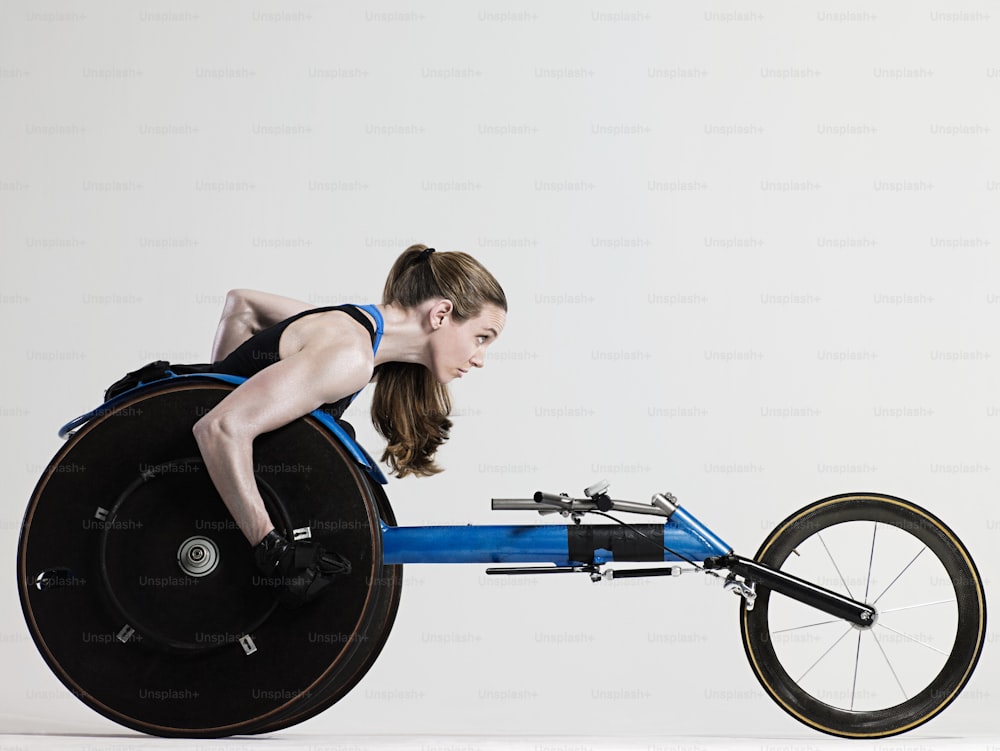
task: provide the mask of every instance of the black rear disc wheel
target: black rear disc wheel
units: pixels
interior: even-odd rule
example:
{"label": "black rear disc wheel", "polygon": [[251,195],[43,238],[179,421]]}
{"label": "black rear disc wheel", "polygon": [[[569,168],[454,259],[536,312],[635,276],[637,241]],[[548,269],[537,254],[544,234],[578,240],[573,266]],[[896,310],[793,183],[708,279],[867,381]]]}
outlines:
{"label": "black rear disc wheel", "polygon": [[351,561],[352,573],[339,576],[325,596],[294,611],[277,606],[275,589],[255,570],[249,545],[235,526],[205,470],[191,432],[192,425],[234,388],[214,381],[186,380],[140,393],[84,425],[52,460],[36,486],[24,518],[18,549],[18,588],[25,619],[38,649],[54,673],[78,699],[115,722],[146,733],[176,737],[217,737],[283,728],[326,708],[358,682],[383,646],[398,605],[400,577],[381,564],[380,514],[391,514],[387,501],[335,438],[314,417],[303,417],[254,441],[256,483],[274,519],[287,532],[308,529],[313,539]]}

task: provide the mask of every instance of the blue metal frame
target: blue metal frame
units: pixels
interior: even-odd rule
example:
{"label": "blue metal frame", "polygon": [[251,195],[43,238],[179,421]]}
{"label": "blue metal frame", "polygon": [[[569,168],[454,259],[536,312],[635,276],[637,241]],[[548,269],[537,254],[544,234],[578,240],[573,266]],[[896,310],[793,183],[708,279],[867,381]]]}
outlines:
{"label": "blue metal frame", "polygon": [[[601,564],[616,560],[630,560],[602,548],[594,549],[590,561],[571,560],[569,538],[574,525],[558,524],[530,525],[465,525],[402,527],[388,525],[382,520],[383,559],[386,564],[425,563],[552,563],[559,565]],[[674,552],[663,551],[663,561],[699,561],[732,553],[732,548],[680,506],[663,526],[663,545]],[[139,393],[179,379],[206,378],[238,385],[247,379],[242,377],[215,373],[176,374],[168,370],[167,377],[143,383],[105,402],[97,408],[66,423],[58,432],[63,439],[90,420],[116,408]],[[370,478],[381,484],[388,484],[385,476],[365,450],[328,414],[317,409],[310,414],[333,434]]]}
{"label": "blue metal frame", "polygon": [[[390,526],[382,523],[383,557],[384,563],[554,563],[558,565],[602,564],[617,560],[635,560],[625,556],[615,557],[611,551],[601,548],[593,549],[591,560],[571,560],[569,538],[574,525],[558,524],[534,525],[484,525],[405,527]],[[731,548],[683,508],[678,508],[663,528],[663,544],[673,552],[663,551],[663,561],[702,561],[707,558],[727,555],[733,552]]]}

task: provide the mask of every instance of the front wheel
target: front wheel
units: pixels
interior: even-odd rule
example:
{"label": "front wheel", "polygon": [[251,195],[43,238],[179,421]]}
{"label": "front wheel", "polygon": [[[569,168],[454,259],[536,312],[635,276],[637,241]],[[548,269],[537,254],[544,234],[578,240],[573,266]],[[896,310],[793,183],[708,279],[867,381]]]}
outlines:
{"label": "front wheel", "polygon": [[952,531],[933,515],[911,502],[885,495],[866,493],[831,497],[802,508],[778,525],[758,550],[755,560],[875,607],[878,614],[872,627],[859,628],[785,596],[761,588],[752,611],[741,606],[741,634],[750,665],[765,691],[790,715],[819,731],[842,737],[879,738],[911,730],[935,716],[957,696],[969,679],[981,653],[985,635],[986,615],[984,587],[969,553]]}

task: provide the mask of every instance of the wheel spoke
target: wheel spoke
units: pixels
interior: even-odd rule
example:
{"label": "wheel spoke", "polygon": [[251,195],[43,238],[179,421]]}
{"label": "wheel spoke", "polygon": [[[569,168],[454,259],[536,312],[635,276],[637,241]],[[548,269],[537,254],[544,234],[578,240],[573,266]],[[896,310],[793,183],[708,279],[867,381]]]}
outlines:
{"label": "wheel spoke", "polygon": [[876,625],[882,628],[884,628],[904,638],[948,657],[950,654],[910,635],[892,628],[881,623]]}
{"label": "wheel spoke", "polygon": [[821,654],[819,658],[802,673],[796,681],[796,683],[800,683],[811,670],[849,633],[853,630],[853,627],[849,627],[843,634],[834,641],[829,648]]}
{"label": "wheel spoke", "polygon": [[831,552],[827,546],[822,534],[818,532],[817,536],[824,548],[830,560],[838,574],[843,585],[847,591],[848,595],[851,599],[855,599],[839,567],[833,557]]}
{"label": "wheel spoke", "polygon": [[872,603],[873,605],[877,603],[899,579],[905,572],[927,548],[925,545],[911,560],[897,575],[875,599]]}
{"label": "wheel spoke", "polygon": [[885,609],[878,611],[881,613],[897,612],[899,611],[927,607],[943,604],[956,603],[957,599],[949,599],[947,600],[943,600],[919,604],[915,605],[905,606],[889,609]]}
{"label": "wheel spoke", "polygon": [[855,698],[860,654],[861,636],[862,632],[858,630],[855,661],[851,692],[850,710],[853,711]]}
{"label": "wheel spoke", "polygon": [[885,660],[887,665],[902,693],[905,701],[906,700],[910,699],[906,692],[882,645],[875,632],[871,631],[872,635],[877,645]]}
{"label": "wheel spoke", "polygon": [[844,619],[833,619],[821,622],[814,623],[782,629],[775,630],[771,630],[771,635],[777,634],[825,625],[842,622]]}
{"label": "wheel spoke", "polygon": [[867,601],[871,578],[872,568],[874,556],[875,544],[876,537],[878,526],[878,522],[875,522],[873,529],[868,571],[866,579],[864,601]]}

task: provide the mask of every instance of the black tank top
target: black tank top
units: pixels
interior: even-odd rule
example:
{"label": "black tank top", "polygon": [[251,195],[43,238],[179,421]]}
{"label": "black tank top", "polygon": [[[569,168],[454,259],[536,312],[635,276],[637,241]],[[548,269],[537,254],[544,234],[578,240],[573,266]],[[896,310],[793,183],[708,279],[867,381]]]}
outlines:
{"label": "black tank top", "polygon": [[[266,367],[280,360],[279,345],[281,336],[287,326],[302,317],[316,313],[337,310],[348,314],[368,330],[374,348],[376,339],[376,332],[370,320],[353,305],[340,305],[323,307],[307,310],[283,320],[259,332],[244,342],[224,359],[212,364],[211,372],[222,373],[249,378]],[[347,407],[360,391],[334,402],[321,405],[320,409],[339,420]]]}

